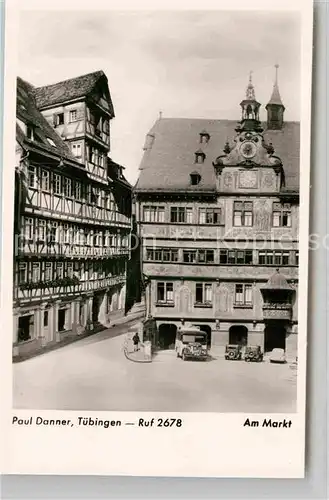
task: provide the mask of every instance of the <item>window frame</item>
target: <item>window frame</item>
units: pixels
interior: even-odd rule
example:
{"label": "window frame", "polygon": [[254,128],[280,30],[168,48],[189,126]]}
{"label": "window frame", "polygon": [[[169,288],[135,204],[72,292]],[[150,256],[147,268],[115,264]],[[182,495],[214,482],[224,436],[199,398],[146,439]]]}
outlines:
{"label": "window frame", "polygon": [[[174,295],[174,283],[172,282],[163,281],[159,281],[157,282],[156,293],[156,304],[162,306],[162,305],[167,306],[174,306],[175,302]],[[159,287],[163,288],[163,299],[159,298]],[[172,297],[172,299],[168,299],[168,288],[172,288],[169,291]]]}
{"label": "window frame", "polygon": [[[233,203],[233,226],[236,227],[253,227],[254,223],[253,205],[253,201],[245,200],[239,201],[241,200],[235,200]],[[240,218],[241,224],[237,224],[236,221],[237,214],[240,214]],[[250,224],[246,224],[246,213],[248,218],[250,217],[251,222]],[[247,204],[251,204],[251,209],[247,209],[245,208]],[[242,208],[241,209],[235,208],[238,204],[242,206]]]}
{"label": "window frame", "polygon": [[[220,249],[219,256],[219,264],[222,265],[248,266],[253,265],[253,250],[251,249]],[[238,254],[243,252],[244,254],[244,262],[238,262]],[[234,254],[234,262],[230,262],[230,255]],[[246,262],[246,258],[248,254],[250,258],[250,262]],[[226,255],[226,260],[224,263],[223,260],[224,255]]]}
{"label": "window frame", "polygon": [[[234,290],[234,304],[233,302],[234,307],[249,308],[253,308],[254,303],[253,290],[253,285],[250,283],[235,283]],[[250,291],[251,300],[249,302],[247,299],[247,290]],[[237,295],[242,295],[242,300],[237,300]],[[238,293],[237,291],[237,287],[241,287],[242,291]]]}
{"label": "window frame", "polygon": [[[291,228],[292,226],[292,208],[290,203],[287,203],[273,202],[272,209],[272,227],[286,227]],[[284,218],[285,217],[287,217],[287,224],[283,224]],[[277,217],[278,219],[278,224],[273,223]]]}
{"label": "window frame", "polygon": [[[195,285],[195,294],[194,307],[212,307],[213,305],[213,284],[209,282],[196,282]],[[201,300],[197,300],[198,292],[199,294],[201,289]],[[209,294],[210,291],[210,299],[207,299],[207,295]]]}

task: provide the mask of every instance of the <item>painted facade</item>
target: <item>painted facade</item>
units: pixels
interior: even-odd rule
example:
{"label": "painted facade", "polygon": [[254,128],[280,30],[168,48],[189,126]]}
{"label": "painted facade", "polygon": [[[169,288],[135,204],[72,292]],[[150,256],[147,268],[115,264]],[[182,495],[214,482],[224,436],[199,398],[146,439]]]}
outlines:
{"label": "painted facade", "polygon": [[197,324],[208,333],[208,343],[213,346],[229,344],[260,345],[266,353],[276,347],[283,348],[292,355],[297,350],[298,252],[299,198],[298,194],[299,136],[299,124],[283,121],[284,105],[278,103],[278,86],[275,82],[272,98],[267,105],[268,121],[263,125],[259,119],[259,104],[256,99],[253,84],[249,82],[245,98],[241,103],[241,119],[237,124],[226,121],[204,120],[162,119],[158,121],[148,135],[139,179],[135,188],[137,218],[142,248],[142,266],[146,287],[147,315],[156,319],[158,327],[158,343],[163,347],[173,346],[177,327],[185,323]]}

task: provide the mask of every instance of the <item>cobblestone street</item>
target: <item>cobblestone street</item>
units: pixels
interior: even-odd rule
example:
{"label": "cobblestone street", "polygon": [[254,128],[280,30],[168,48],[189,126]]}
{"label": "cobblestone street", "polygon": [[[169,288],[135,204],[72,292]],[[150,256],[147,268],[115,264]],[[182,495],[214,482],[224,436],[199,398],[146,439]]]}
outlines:
{"label": "cobblestone street", "polygon": [[119,325],[73,344],[14,365],[14,407],[28,409],[139,411],[204,412],[294,412],[296,401],[296,368],[289,364],[249,363],[242,361],[226,361],[220,350],[212,350],[209,362],[183,361],[177,358],[174,351],[163,351],[155,356],[152,363],[140,364],[129,361],[124,357],[123,346],[127,325]]}

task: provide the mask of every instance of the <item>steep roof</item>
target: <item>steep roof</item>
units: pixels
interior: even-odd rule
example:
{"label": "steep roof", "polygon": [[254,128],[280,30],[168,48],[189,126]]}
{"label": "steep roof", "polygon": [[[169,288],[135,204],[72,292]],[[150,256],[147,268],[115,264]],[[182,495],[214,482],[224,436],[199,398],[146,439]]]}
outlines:
{"label": "steep roof", "polygon": [[275,83],[273,87],[272,95],[271,96],[270,100],[266,106],[266,110],[269,104],[273,104],[283,106],[283,105],[279,90],[278,85]]}
{"label": "steep roof", "polygon": [[[102,78],[107,83],[107,77],[103,71],[97,71],[70,79],[55,83],[55,84],[35,88],[35,94],[38,107],[41,109],[57,104],[84,97],[92,93],[95,87]],[[108,95],[111,106],[111,113],[114,114],[113,107],[110,97]]]}
{"label": "steep roof", "polygon": [[32,126],[34,131],[34,137],[33,141],[29,141],[24,131],[18,123],[16,128],[17,138],[21,145],[24,141],[26,148],[33,145],[51,153],[55,154],[60,157],[66,158],[75,162],[76,164],[76,160],[65,143],[54,130],[44,117],[37,107],[34,95],[34,87],[29,83],[18,77],[17,80],[17,104],[16,115],[18,119],[26,125]]}
{"label": "steep roof", "polygon": [[[136,191],[180,191],[207,192],[216,190],[215,172],[212,163],[222,152],[227,140],[232,144],[236,134],[235,129],[238,121],[228,120],[218,120],[179,118],[160,118],[154,125],[148,135],[155,137],[149,146],[145,151],[140,166],[140,175],[135,187]],[[287,190],[297,191],[299,187],[299,122],[285,122],[282,130],[265,130],[264,135],[266,142],[272,142],[275,151],[275,155],[280,157],[283,163]],[[190,185],[190,174],[196,170],[202,176],[199,185]],[[195,163],[195,153],[200,147],[206,155],[204,163]],[[205,129],[210,136],[209,142],[205,144],[200,144],[200,134]],[[267,124],[263,124],[264,129]]]}

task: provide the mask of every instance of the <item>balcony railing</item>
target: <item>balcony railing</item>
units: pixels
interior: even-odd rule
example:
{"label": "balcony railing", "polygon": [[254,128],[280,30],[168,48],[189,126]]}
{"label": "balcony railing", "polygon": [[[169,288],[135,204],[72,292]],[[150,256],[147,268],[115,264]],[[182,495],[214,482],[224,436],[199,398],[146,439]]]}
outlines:
{"label": "balcony railing", "polygon": [[66,243],[58,243],[54,242],[50,243],[43,241],[36,242],[32,241],[22,243],[18,251],[18,255],[37,255],[65,257],[74,257],[97,258],[108,258],[122,256],[129,256],[130,250],[128,247],[105,247],[86,245],[81,245]]}
{"label": "balcony railing", "polygon": [[30,283],[16,286],[14,289],[14,300],[37,300],[48,299],[56,297],[78,296],[83,293],[101,290],[107,288],[117,285],[124,284],[126,281],[126,275],[124,274],[115,276],[96,279],[90,279],[83,281],[81,281],[77,284],[68,285],[64,284],[61,285],[55,282],[49,282],[49,285],[42,284],[42,286],[37,283]]}
{"label": "balcony railing", "polygon": [[287,303],[278,303],[270,302],[268,303],[264,303],[263,306],[263,315],[264,319],[277,319],[290,320],[292,315],[292,305]]}

